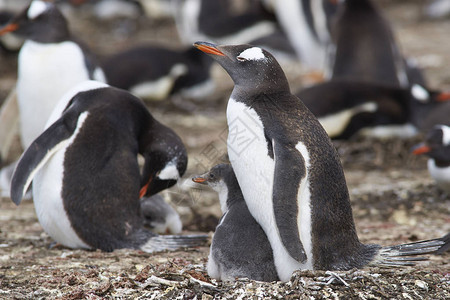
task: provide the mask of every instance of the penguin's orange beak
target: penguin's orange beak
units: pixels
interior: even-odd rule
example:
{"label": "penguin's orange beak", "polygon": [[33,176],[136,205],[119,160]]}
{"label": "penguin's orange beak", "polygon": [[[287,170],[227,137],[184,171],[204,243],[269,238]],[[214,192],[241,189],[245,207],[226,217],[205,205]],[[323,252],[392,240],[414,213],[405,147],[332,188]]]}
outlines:
{"label": "penguin's orange beak", "polygon": [[205,53],[210,54],[221,56],[225,56],[225,54],[218,49],[217,49],[216,45],[215,45],[211,43],[201,42],[197,42],[192,45],[201,51]]}
{"label": "penguin's orange beak", "polygon": [[444,92],[440,93],[437,97],[437,101],[443,102],[446,101],[450,101],[450,92]]}
{"label": "penguin's orange beak", "polygon": [[418,145],[412,149],[412,153],[416,155],[418,155],[425,154],[431,151],[431,148],[425,144],[420,144]]}
{"label": "penguin's orange beak", "polygon": [[140,189],[139,198],[140,199],[145,196],[146,193],[147,195],[149,184],[151,183],[152,179],[152,177],[150,177],[150,178],[146,184]]}
{"label": "penguin's orange beak", "polygon": [[202,184],[206,184],[207,180],[204,178],[200,176],[196,176],[198,177],[193,177],[192,180],[194,182]]}
{"label": "penguin's orange beak", "polygon": [[0,30],[0,36],[10,32],[16,31],[19,27],[18,24],[14,23],[9,23],[11,24],[8,24],[1,29]]}

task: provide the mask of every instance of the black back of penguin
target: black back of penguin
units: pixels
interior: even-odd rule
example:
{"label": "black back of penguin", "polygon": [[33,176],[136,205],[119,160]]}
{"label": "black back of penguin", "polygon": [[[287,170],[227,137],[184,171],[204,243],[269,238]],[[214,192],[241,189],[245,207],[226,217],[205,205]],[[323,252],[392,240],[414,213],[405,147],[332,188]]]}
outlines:
{"label": "black back of penguin", "polygon": [[332,38],[335,42],[336,50],[333,58],[334,62],[332,68],[331,78],[355,78],[359,80],[370,81],[374,81],[387,84],[393,84],[404,86],[408,85],[408,79],[406,73],[404,60],[396,43],[392,31],[388,22],[381,14],[377,7],[373,4],[371,0],[345,0],[338,15],[332,31]]}
{"label": "black back of penguin", "polygon": [[[139,99],[122,90],[109,87],[104,87],[78,93],[71,99],[60,119],[52,125],[37,139],[23,155],[15,172],[12,185],[12,198],[17,205],[20,201],[20,194],[24,182],[34,168],[39,168],[39,157],[45,156],[46,148],[59,143],[58,139],[65,139],[74,134],[73,142],[65,149],[63,164],[63,176],[61,194],[63,205],[71,226],[81,240],[91,247],[109,251],[119,248],[143,248],[150,239],[157,235],[143,229],[143,219],[141,215],[139,197],[141,177],[136,155],[141,152],[147,161],[154,153],[158,160],[153,159],[152,169],[146,171],[145,165],[143,177],[153,178],[152,189],[147,193],[152,194],[163,188],[157,174],[170,160],[160,161],[164,156],[159,153],[164,150],[171,159],[180,164],[179,173],[184,173],[187,161],[186,151],[179,137],[170,143],[175,144],[173,148],[167,149],[167,142],[160,142],[175,134],[172,130],[164,126],[153,118]],[[84,113],[84,120],[80,125],[80,117]],[[35,196],[35,201],[45,201]],[[52,184],[44,180],[41,184]],[[42,187],[34,186],[33,191]]]}
{"label": "black back of penguin", "polygon": [[273,253],[269,242],[266,235],[260,225],[258,224],[249,211],[232,168],[230,164],[221,164],[214,167],[204,175],[192,178],[196,182],[201,182],[210,185],[213,189],[219,193],[219,197],[226,195],[226,199],[220,198],[221,206],[224,214],[221,219],[219,224],[216,228],[211,246],[210,255],[208,263],[208,274],[214,278],[224,280],[234,280],[235,277],[245,277],[252,280],[265,281],[277,281],[278,277],[273,259]]}
{"label": "black back of penguin", "polygon": [[[137,200],[140,178],[136,159],[138,148],[138,138],[140,134],[140,123],[147,124],[144,128],[150,125],[148,118],[138,103],[129,97],[130,104],[121,105],[123,95],[107,90],[96,90],[78,94],[74,100],[74,108],[79,107],[80,111],[88,111],[93,117],[87,118],[73,145],[67,149],[64,164],[65,173],[62,192],[65,207],[72,225],[83,240],[96,248],[104,249],[107,244],[110,250],[123,247],[120,243],[127,238],[127,231],[141,227],[142,220],[138,217],[140,210],[140,204]],[[117,220],[124,219],[129,223],[130,230],[123,226],[117,226]],[[98,103],[91,101],[100,95],[110,102],[106,105],[103,100]],[[106,182],[110,183],[109,188],[105,189]],[[78,229],[86,228],[86,232]],[[104,200],[104,205],[98,202]]]}

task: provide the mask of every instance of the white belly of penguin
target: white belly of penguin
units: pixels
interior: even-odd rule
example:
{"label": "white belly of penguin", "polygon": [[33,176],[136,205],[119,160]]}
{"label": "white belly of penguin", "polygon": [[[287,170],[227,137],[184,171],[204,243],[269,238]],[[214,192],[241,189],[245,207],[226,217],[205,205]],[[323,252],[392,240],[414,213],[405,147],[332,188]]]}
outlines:
{"label": "white belly of penguin", "polygon": [[41,225],[46,233],[57,242],[65,246],[72,248],[90,248],[86,243],[81,240],[74,230],[71,224],[64,206],[62,196],[62,192],[64,169],[64,158],[66,150],[73,142],[82,124],[87,113],[80,115],[81,120],[77,125],[77,129],[68,141],[63,141],[64,146],[49,159],[36,174],[33,180],[33,199],[37,216]]}
{"label": "white belly of penguin", "polygon": [[[275,163],[268,155],[267,144],[264,134],[264,127],[259,117],[253,109],[249,108],[244,104],[230,98],[227,110],[227,117],[229,129],[228,138],[228,154],[248,207],[252,215],[262,227],[267,235],[273,251],[275,264],[279,276],[282,281],[289,280],[293,272],[298,269],[313,269],[310,224],[310,216],[309,199],[299,205],[298,228],[301,240],[308,259],[302,264],[291,257],[283,245],[277,227],[273,210],[273,198],[272,198]],[[309,192],[309,187],[302,184],[298,192]]]}
{"label": "white belly of penguin", "polygon": [[49,116],[58,101],[63,95],[68,90],[78,83],[89,79],[89,75],[85,66],[84,56],[80,48],[74,43],[69,41],[55,44],[43,44],[31,41],[26,41],[20,52],[19,57],[18,80],[17,85],[18,103],[20,112],[21,134],[22,144],[26,149],[36,137],[40,135]]}
{"label": "white belly of penguin", "polygon": [[435,162],[434,159],[428,159],[427,165],[430,174],[440,188],[444,191],[448,193],[450,193],[450,167],[446,167],[442,168],[438,167]]}

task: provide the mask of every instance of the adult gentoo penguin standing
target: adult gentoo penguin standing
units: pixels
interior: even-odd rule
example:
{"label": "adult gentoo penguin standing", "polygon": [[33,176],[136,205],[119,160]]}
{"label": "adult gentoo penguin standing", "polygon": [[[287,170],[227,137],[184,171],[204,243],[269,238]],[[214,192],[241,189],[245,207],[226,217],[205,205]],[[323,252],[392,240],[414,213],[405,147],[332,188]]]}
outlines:
{"label": "adult gentoo penguin standing", "polygon": [[208,275],[212,278],[231,281],[238,277],[245,277],[253,280],[264,281],[274,281],[278,280],[277,272],[274,263],[272,249],[265,233],[261,227],[252,216],[249,211],[232,168],[230,164],[220,164],[215,166],[208,172],[200,176],[195,176],[192,180],[198,183],[207,184],[219,194],[219,198],[220,204],[223,214],[219,224],[216,228],[211,246],[207,267]]}
{"label": "adult gentoo penguin standing", "polygon": [[[204,240],[205,236],[159,236],[143,228],[143,217],[140,210],[140,195],[151,195],[174,184],[186,169],[187,159],[186,151],[180,138],[170,129],[153,118],[141,101],[125,91],[110,87],[105,84],[93,81],[88,81],[80,84],[63,96],[49,119],[48,127],[31,145],[20,158],[12,179],[11,196],[13,202],[18,205],[33,179],[33,197],[38,218],[45,231],[57,242],[71,248],[90,248],[110,251],[120,248],[134,248],[149,252],[186,246],[196,245]],[[141,177],[137,158],[138,152],[142,154],[145,160]]]}
{"label": "adult gentoo penguin standing", "polygon": [[[273,250],[275,264],[279,278],[286,282],[295,269],[344,269],[359,268],[370,263],[387,264],[400,264],[390,260],[390,256],[402,255],[397,251],[374,245],[365,245],[360,242],[356,233],[344,173],[337,153],[325,131],[317,120],[298,98],[291,94],[288,82],[281,67],[271,54],[260,48],[249,45],[218,46],[203,42],[198,42],[193,45],[213,57],[230,75],[235,85],[229,100],[227,110],[227,118],[229,129],[227,144],[229,157],[249,210],[255,219],[265,231]],[[421,253],[422,249],[417,245],[412,248],[419,248],[416,253]],[[442,241],[433,241],[430,243],[440,245]],[[431,250],[427,246],[424,252]]]}
{"label": "adult gentoo penguin standing", "polygon": [[[372,0],[345,0],[341,6],[337,14],[336,20],[332,27],[332,37],[334,49],[330,56],[332,78],[353,78],[359,80],[375,82],[405,87],[409,86],[408,72],[405,60],[397,44],[388,20],[386,20]],[[423,82],[415,82],[423,85]]]}
{"label": "adult gentoo penguin standing", "polygon": [[450,127],[445,125],[436,125],[433,129],[428,132],[426,138],[425,142],[414,147],[413,152],[415,154],[426,154],[429,158],[427,164],[428,170],[430,174],[436,182],[439,187],[446,192],[450,194]]}
{"label": "adult gentoo penguin standing", "polygon": [[98,67],[92,54],[84,47],[74,40],[70,33],[66,19],[52,2],[40,0],[35,0],[0,30],[0,35],[8,32],[12,32],[26,39],[20,51],[18,61],[18,70],[17,93],[20,115],[21,137],[22,146],[26,149],[43,130],[46,122],[56,104],[65,92],[80,82],[91,79],[105,81],[103,73]]}

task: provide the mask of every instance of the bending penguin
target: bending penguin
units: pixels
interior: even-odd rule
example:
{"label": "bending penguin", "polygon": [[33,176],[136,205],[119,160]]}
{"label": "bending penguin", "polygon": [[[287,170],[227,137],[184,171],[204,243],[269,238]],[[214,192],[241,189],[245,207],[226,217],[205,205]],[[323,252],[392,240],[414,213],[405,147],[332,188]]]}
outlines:
{"label": "bending penguin", "polygon": [[219,164],[214,167],[208,172],[200,176],[195,176],[192,180],[195,182],[208,185],[216,191],[219,195],[219,199],[223,215],[215,231],[208,260],[207,270],[209,276],[216,279],[232,281],[237,277],[245,277],[252,280],[265,281],[278,281],[277,272],[274,263],[272,250],[269,242],[262,228],[255,220],[249,212],[231,165],[227,164]]}
{"label": "bending penguin", "polygon": [[48,118],[61,97],[71,88],[77,84],[86,80],[93,79],[105,82],[105,76],[99,67],[93,55],[70,34],[67,22],[65,18],[53,2],[39,0],[35,0],[16,16],[4,27],[0,31],[0,35],[13,31],[18,36],[27,39],[19,52],[18,63],[17,98],[20,114],[21,142],[24,149],[28,147],[42,132]]}
{"label": "bending penguin", "polygon": [[[204,242],[206,236],[159,236],[143,228],[144,219],[141,213],[139,197],[145,195],[150,196],[174,184],[186,169],[187,159],[186,151],[180,138],[170,129],[154,119],[140,100],[125,91],[110,87],[105,84],[93,81],[87,81],[78,85],[64,96],[52,113],[45,130],[22,155],[12,178],[11,193],[12,201],[18,205],[33,180],[33,198],[38,219],[44,229],[56,242],[71,248],[86,248],[110,251],[120,248],[132,248],[149,252],[195,245]],[[137,158],[138,153],[142,154],[145,161],[141,176]]]}
{"label": "bending penguin", "polygon": [[291,94],[286,76],[278,63],[271,54],[260,48],[249,45],[226,45],[220,46],[198,41],[194,46],[213,57],[230,75],[235,84],[228,103],[227,116],[229,133],[227,143],[229,158],[250,213],[265,231],[273,251],[275,264],[279,278],[283,281],[289,280],[293,272],[298,269],[307,269],[342,270],[362,267],[369,264],[402,265],[408,263],[415,258],[402,258],[397,256],[428,253],[436,250],[444,242],[437,240],[414,244],[410,246],[382,247],[378,245],[365,245],[360,242],[356,233],[348,191],[342,167],[337,153],[327,134],[318,121],[297,97]]}

